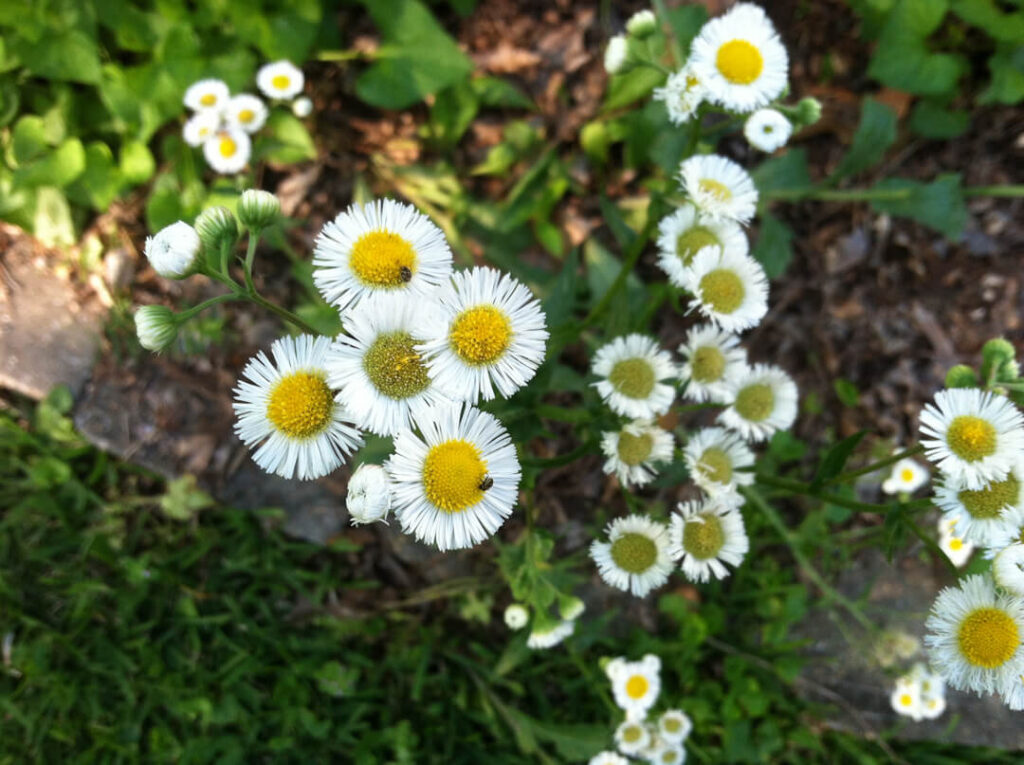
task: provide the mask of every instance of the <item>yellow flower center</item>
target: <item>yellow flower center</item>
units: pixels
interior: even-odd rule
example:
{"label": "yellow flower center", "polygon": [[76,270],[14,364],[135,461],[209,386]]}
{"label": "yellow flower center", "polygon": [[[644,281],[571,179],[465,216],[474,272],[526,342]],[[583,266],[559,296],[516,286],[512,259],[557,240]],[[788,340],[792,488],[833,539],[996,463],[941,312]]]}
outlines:
{"label": "yellow flower center", "polygon": [[661,723],[664,730],[670,733],[675,733],[681,730],[682,726],[682,722],[675,718],[667,718]]}
{"label": "yellow flower center", "polygon": [[961,654],[971,665],[992,669],[1003,665],[1014,655],[1020,645],[1020,637],[1017,624],[1005,611],[992,607],[975,609],[961,623],[957,637]]}
{"label": "yellow flower center", "polygon": [[250,109],[243,109],[239,111],[238,116],[239,121],[243,123],[248,123],[252,122],[255,117],[255,112]]}
{"label": "yellow flower center", "polygon": [[725,484],[731,480],[733,473],[732,462],[728,455],[723,449],[716,447],[710,447],[703,452],[698,461],[698,467],[707,479],[716,483]]}
{"label": "yellow flower center", "polygon": [[757,383],[747,386],[740,390],[733,405],[736,412],[746,420],[756,422],[766,419],[772,412],[774,408],[774,394],[770,385],[763,383]]}
{"label": "yellow flower center", "polygon": [[677,254],[684,266],[689,266],[699,250],[708,246],[722,246],[721,240],[709,229],[702,226],[694,226],[678,236],[676,244]]}
{"label": "yellow flower center", "polygon": [[625,432],[620,432],[618,444],[618,455],[620,460],[627,465],[632,466],[639,465],[650,456],[653,445],[653,437],[646,432],[638,436]]}
{"label": "yellow flower center", "polygon": [[632,699],[638,700],[644,697],[647,693],[649,688],[649,684],[646,678],[641,675],[632,675],[627,681],[625,687],[626,694]]}
{"label": "yellow flower center", "polygon": [[618,567],[632,574],[637,574],[645,572],[657,561],[657,547],[653,540],[642,534],[629,532],[621,535],[611,544],[610,553],[612,559]]}
{"label": "yellow flower center", "polygon": [[717,180],[710,178],[704,178],[699,181],[698,187],[701,192],[712,196],[720,202],[728,202],[733,196],[731,189],[725,184]]}
{"label": "yellow flower center", "polygon": [[627,743],[634,743],[640,740],[643,734],[643,730],[639,726],[633,725],[622,730],[622,739]]}
{"label": "yellow flower center", "polygon": [[266,411],[267,417],[277,430],[292,439],[307,439],[324,431],[332,420],[334,411],[334,397],[323,376],[317,373],[303,372],[296,372],[282,378],[273,388],[270,393]]}
{"label": "yellow flower center", "polygon": [[485,493],[479,488],[487,473],[487,464],[476,445],[462,439],[453,439],[432,447],[424,460],[422,476],[425,495],[434,506],[447,513],[457,513],[480,502]]}
{"label": "yellow flower center", "polygon": [[912,695],[908,694],[902,694],[899,699],[899,703],[903,706],[911,706],[913,701]]}
{"label": "yellow flower center", "polygon": [[961,539],[957,538],[952,538],[949,543],[950,548],[954,551],[958,551],[962,549],[963,543]]}
{"label": "yellow flower center", "polygon": [[745,40],[730,40],[719,48],[716,58],[716,65],[718,70],[726,80],[733,84],[742,85],[748,85],[756,80],[761,74],[764,64],[763,58],[757,47]]}
{"label": "yellow flower center", "polygon": [[217,96],[211,93],[208,93],[201,96],[199,100],[201,105],[209,107],[215,105],[217,101]]}
{"label": "yellow flower center", "polygon": [[374,386],[383,394],[393,399],[400,400],[416,395],[426,389],[429,384],[429,378],[424,364],[414,346],[418,341],[406,332],[394,332],[379,335],[364,355],[363,360],[364,369]]}
{"label": "yellow flower center", "polygon": [[354,244],[348,264],[359,280],[368,285],[378,287],[396,287],[408,281],[408,276],[416,270],[416,254],[411,244],[401,236],[387,231],[372,231],[360,237]]}
{"label": "yellow flower center", "polygon": [[948,428],[946,436],[947,445],[959,457],[968,462],[975,462],[995,453],[997,445],[997,434],[994,426],[986,420],[972,415],[962,415],[953,419]]}
{"label": "yellow flower center", "polygon": [[274,88],[278,90],[285,90],[290,84],[290,78],[286,75],[280,74],[272,77],[271,83]]}
{"label": "yellow flower center", "polygon": [[466,310],[459,314],[452,324],[449,337],[452,348],[461,359],[472,365],[485,365],[492,364],[501,358],[509,346],[512,336],[511,322],[505,314],[491,305],[481,305]]}
{"label": "yellow flower center", "polygon": [[703,276],[699,284],[700,293],[702,302],[710,306],[715,312],[723,314],[731,314],[741,306],[745,295],[745,288],[742,280],[734,271],[727,269],[715,269]]}
{"label": "yellow flower center", "polygon": [[900,474],[901,480],[906,483],[908,483],[914,478],[914,473],[912,469],[908,468],[904,468]]}
{"label": "yellow flower center", "polygon": [[654,369],[647,360],[639,358],[621,360],[613,366],[608,378],[615,390],[626,397],[637,399],[645,399],[650,395],[656,382]]}
{"label": "yellow flower center", "polygon": [[721,379],[725,371],[726,361],[724,354],[717,348],[713,346],[701,346],[692,354],[690,361],[692,378],[699,383],[708,383],[715,382]]}
{"label": "yellow flower center", "polygon": [[720,519],[712,513],[705,513],[686,523],[683,532],[682,546],[687,553],[700,560],[707,560],[715,557],[724,545],[725,537],[723,528]]}
{"label": "yellow flower center", "polygon": [[661,755],[661,762],[665,765],[673,765],[677,760],[678,755],[676,751],[672,749],[668,749],[663,751]]}
{"label": "yellow flower center", "polygon": [[973,518],[981,519],[993,519],[1001,516],[1003,509],[1016,504],[1020,493],[1020,481],[1011,473],[1005,480],[993,482],[983,489],[975,490],[963,490],[958,493],[958,498]]}
{"label": "yellow flower center", "polygon": [[231,138],[227,136],[222,136],[219,141],[219,152],[222,157],[227,158],[233,157],[236,153],[238,148],[236,142]]}
{"label": "yellow flower center", "polygon": [[199,137],[204,138],[210,134],[212,128],[205,126],[199,128]]}

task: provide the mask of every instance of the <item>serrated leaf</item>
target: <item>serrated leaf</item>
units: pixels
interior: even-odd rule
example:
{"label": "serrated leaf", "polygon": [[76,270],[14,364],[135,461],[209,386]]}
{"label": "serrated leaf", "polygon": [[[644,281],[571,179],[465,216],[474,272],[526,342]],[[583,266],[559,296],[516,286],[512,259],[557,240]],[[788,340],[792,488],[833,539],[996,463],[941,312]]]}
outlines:
{"label": "serrated leaf", "polygon": [[833,174],[833,178],[841,178],[864,171],[880,161],[889,147],[894,143],[897,133],[897,115],[890,107],[870,98],[864,98],[862,105],[860,120],[850,148]]}

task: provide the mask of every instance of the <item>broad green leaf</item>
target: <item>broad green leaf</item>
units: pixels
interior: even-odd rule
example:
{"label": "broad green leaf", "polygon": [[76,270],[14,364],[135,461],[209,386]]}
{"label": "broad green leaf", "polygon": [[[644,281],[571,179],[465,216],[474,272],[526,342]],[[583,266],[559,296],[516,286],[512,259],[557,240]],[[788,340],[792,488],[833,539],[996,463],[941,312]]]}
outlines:
{"label": "broad green leaf", "polygon": [[132,140],[123,144],[121,148],[119,168],[126,182],[130,184],[138,184],[149,180],[157,169],[154,157],[144,142]]}
{"label": "broad green leaf", "polygon": [[758,239],[752,251],[753,257],[761,263],[765,270],[766,275],[770,278],[777,278],[785,272],[793,256],[792,243],[794,234],[788,225],[769,213],[762,213],[760,220],[760,227]]}
{"label": "broad green leaf", "polygon": [[88,205],[98,211],[105,211],[118,194],[123,183],[123,178],[113,159],[113,155],[108,145],[101,141],[93,141],[85,147],[85,170],[68,189],[68,193],[74,202]]}
{"label": "broad green leaf", "polygon": [[979,97],[980,103],[998,103],[1013,105],[1024,100],[1024,44],[1003,44],[998,47],[996,51],[989,59],[988,64],[992,78],[989,86]]}
{"label": "broad green leaf", "polygon": [[844,378],[838,378],[833,382],[833,386],[839,400],[847,407],[856,407],[859,403],[859,391],[854,383]]}
{"label": "broad green leaf", "polygon": [[910,128],[917,134],[927,138],[944,140],[956,137],[964,133],[969,128],[971,117],[970,112],[960,110],[954,111],[947,108],[937,101],[929,99],[922,99],[915,104],[910,119]]}
{"label": "broad green leaf", "polygon": [[773,191],[804,189],[809,188],[811,184],[808,168],[806,149],[796,148],[788,151],[780,156],[770,158],[761,163],[751,174],[761,195],[766,198],[771,196]]}
{"label": "broad green leaf", "polygon": [[832,178],[840,178],[859,173],[869,168],[881,160],[887,150],[895,141],[897,134],[897,117],[895,112],[888,106],[870,98],[863,99],[860,121],[851,146],[834,173]]}
{"label": "broad green leaf", "polygon": [[316,158],[316,148],[312,138],[303,122],[290,113],[276,108],[270,115],[258,140],[260,156],[274,162],[289,164]]}
{"label": "broad green leaf", "polygon": [[894,215],[912,218],[943,234],[953,240],[961,234],[966,223],[967,215],[959,174],[943,174],[930,183],[897,178],[883,180],[872,189],[879,191],[892,192],[894,196],[888,199],[876,199],[871,202],[874,209]]}
{"label": "broad green leaf", "polygon": [[470,86],[482,105],[490,107],[503,107],[507,108],[536,109],[533,101],[509,81],[494,77],[480,77],[470,80]]}
{"label": "broad green leaf", "polygon": [[13,79],[2,77],[0,80],[0,127],[4,127],[11,123],[18,113],[20,102],[20,91],[17,85]]}
{"label": "broad green leaf", "polygon": [[19,168],[15,173],[16,183],[26,186],[48,186],[63,187],[75,180],[85,169],[86,160],[84,147],[78,138],[69,138],[53,151],[34,161]]}
{"label": "broad green leaf", "polygon": [[441,91],[437,96],[430,110],[429,135],[445,147],[452,147],[459,141],[477,114],[480,106],[479,98],[469,82],[463,81]]}
{"label": "broad green leaf", "polygon": [[1020,44],[1024,41],[1024,8],[1011,12],[1005,12],[999,8],[993,0],[951,0],[951,11],[969,24],[982,29],[992,38],[998,41]]}
{"label": "broad green leaf", "polygon": [[948,7],[948,0],[898,0],[881,33],[877,47],[870,63],[868,73],[890,87],[921,95],[937,95],[947,93],[954,89],[959,78],[967,68],[963,56],[930,51],[925,40],[940,26]]}
{"label": "broad green leaf", "polygon": [[16,122],[13,130],[12,151],[13,163],[20,164],[28,162],[44,154],[48,148],[45,125],[41,117],[34,115],[24,115]]}
{"label": "broad green leaf", "polygon": [[20,59],[28,72],[35,76],[48,79],[94,84],[99,83],[101,70],[99,51],[94,37],[79,29],[70,29],[66,31],[48,35],[36,42],[31,42],[26,37],[16,36],[10,40],[11,50]]}
{"label": "broad green leaf", "polygon": [[620,75],[615,75],[610,78],[607,93],[603,107],[604,111],[609,111],[620,108],[650,96],[654,89],[664,83],[665,75],[654,69],[647,67],[641,67]]}
{"label": "broad green leaf", "polygon": [[707,20],[708,14],[705,6],[695,3],[668,9],[668,16],[669,22],[684,51],[688,50],[691,43]]}

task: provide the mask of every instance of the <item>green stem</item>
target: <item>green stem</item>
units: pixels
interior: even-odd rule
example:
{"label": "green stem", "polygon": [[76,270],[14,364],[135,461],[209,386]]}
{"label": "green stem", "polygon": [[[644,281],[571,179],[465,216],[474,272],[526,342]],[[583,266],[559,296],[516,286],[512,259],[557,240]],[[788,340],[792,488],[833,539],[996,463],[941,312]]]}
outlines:
{"label": "green stem", "polygon": [[777,532],[789,548],[794,558],[807,577],[820,589],[827,599],[832,600],[845,608],[860,625],[870,632],[875,631],[875,626],[857,605],[830,585],[810,562],[799,548],[791,533],[775,510],[767,503],[757,490],[750,487],[741,487],[740,490],[744,497],[762,513]]}
{"label": "green stem", "polygon": [[920,528],[912,519],[905,517],[903,520],[914,534],[921,540],[933,555],[938,557],[946,566],[955,579],[958,575],[958,569],[932,538],[925,534]]}
{"label": "green stem", "polygon": [[591,439],[585,442],[571,451],[567,453],[548,458],[525,457],[520,459],[521,465],[525,467],[532,467],[544,469],[557,467],[568,464],[583,456],[596,446],[596,442]]}
{"label": "green stem", "polygon": [[684,159],[691,157],[697,149],[701,136],[702,124],[704,112],[704,108],[702,104],[698,108],[688,126],[689,132],[685,149],[683,155]]}
{"label": "green stem", "polygon": [[638,234],[624,260],[618,274],[606,293],[583,320],[580,329],[584,329],[593,325],[606,311],[614,298],[624,286],[629,275],[632,271],[642,254],[655,223],[652,215],[648,214],[648,219],[642,231]]}
{"label": "green stem", "polygon": [[232,292],[219,295],[209,299],[193,307],[181,312],[176,315],[176,320],[179,324],[183,323],[208,308],[219,303],[237,300],[245,299],[245,295],[237,292]]}
{"label": "green stem", "polygon": [[260,236],[260,232],[250,232],[244,264],[244,275],[246,287],[250,294],[256,294],[256,290],[254,284],[252,276],[252,272],[256,250]]}
{"label": "green stem", "polygon": [[254,291],[252,292],[243,293],[244,297],[255,304],[273,313],[282,319],[292,324],[304,332],[316,336],[322,334],[295,314],[267,300]]}
{"label": "green stem", "polygon": [[842,483],[860,476],[872,473],[902,460],[924,452],[924,447],[920,444],[856,470],[844,472],[824,482],[825,486],[837,483]]}
{"label": "green stem", "polygon": [[1024,185],[990,185],[965,188],[962,193],[966,196],[982,196],[1005,197],[1024,197]]}
{"label": "green stem", "polygon": [[[813,489],[811,485],[802,481],[779,477],[763,473],[755,472],[756,480],[763,485],[775,487],[790,492],[812,497],[828,503],[846,508],[856,512],[884,514],[891,511],[891,506],[862,502]],[[905,507],[931,506],[931,499],[921,499],[901,504]]]}
{"label": "green stem", "polygon": [[[814,200],[821,201],[902,201],[910,198],[917,190],[909,188],[883,189],[826,189],[814,187],[771,190],[764,195],[769,199],[788,201]],[[1004,185],[991,185],[965,188],[962,190],[963,196],[1024,197],[1024,186]]]}

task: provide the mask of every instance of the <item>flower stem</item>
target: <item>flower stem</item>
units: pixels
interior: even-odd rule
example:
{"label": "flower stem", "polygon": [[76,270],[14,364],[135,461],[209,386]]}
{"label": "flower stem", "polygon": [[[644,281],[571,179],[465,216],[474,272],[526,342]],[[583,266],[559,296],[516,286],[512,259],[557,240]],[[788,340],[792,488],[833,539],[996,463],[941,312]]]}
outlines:
{"label": "flower stem", "polygon": [[648,214],[648,218],[644,227],[632,244],[615,279],[603,297],[582,321],[581,330],[591,326],[607,311],[613,299],[624,286],[629,275],[635,266],[644,250],[648,239],[656,223],[652,215]]}
{"label": "flower stem", "polygon": [[922,445],[918,444],[900,452],[856,470],[844,472],[824,482],[823,485],[830,485],[836,483],[842,483],[858,477],[864,475],[872,473],[907,458],[923,453],[924,449]]}
{"label": "flower stem", "polygon": [[[910,188],[826,189],[813,187],[770,190],[765,196],[771,199],[790,201],[812,200],[823,201],[899,201],[909,199],[917,190]],[[965,196],[1020,197],[1024,196],[1024,185],[992,185],[963,188],[961,193]]]}
{"label": "flower stem", "polygon": [[197,305],[178,313],[175,318],[179,324],[183,323],[208,308],[219,303],[243,299],[243,296],[238,293],[233,292],[219,295],[209,299]]}
{"label": "flower stem", "polygon": [[[862,502],[822,491],[814,488],[808,483],[797,480],[784,478],[756,471],[755,476],[759,483],[786,491],[807,496],[857,512],[884,514],[893,511],[891,506]],[[932,505],[930,499],[919,499],[904,503],[900,503],[903,507],[915,509]]]}
{"label": "flower stem", "polygon": [[286,309],[271,302],[253,290],[252,292],[243,293],[244,297],[255,304],[273,313],[283,320],[292,324],[304,332],[316,336],[323,334],[307,323],[297,315]]}

